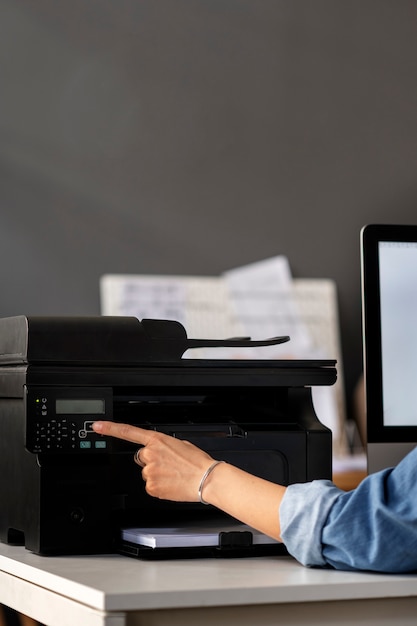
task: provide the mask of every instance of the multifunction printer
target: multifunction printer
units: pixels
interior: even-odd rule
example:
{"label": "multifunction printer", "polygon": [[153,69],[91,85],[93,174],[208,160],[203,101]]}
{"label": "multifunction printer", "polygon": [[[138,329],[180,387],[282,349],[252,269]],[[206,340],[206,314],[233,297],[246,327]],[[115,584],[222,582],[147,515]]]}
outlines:
{"label": "multifunction printer", "polygon": [[91,427],[95,420],[113,420],[163,432],[193,442],[215,458],[224,460],[265,479],[284,485],[331,477],[332,457],[332,434],[319,420],[312,405],[311,386],[333,385],[336,379],[335,360],[234,360],[182,358],[187,349],[204,346],[238,346],[248,348],[287,341],[287,336],[258,342],[245,338],[225,340],[190,339],[181,323],[164,320],[139,320],[132,317],[18,317],[0,318],[0,541],[23,544],[27,549],[42,555],[107,553],[119,551],[121,528],[206,519],[218,512],[200,503],[178,503],[155,499],[146,494],[139,467],[133,461],[136,445],[96,434]]}

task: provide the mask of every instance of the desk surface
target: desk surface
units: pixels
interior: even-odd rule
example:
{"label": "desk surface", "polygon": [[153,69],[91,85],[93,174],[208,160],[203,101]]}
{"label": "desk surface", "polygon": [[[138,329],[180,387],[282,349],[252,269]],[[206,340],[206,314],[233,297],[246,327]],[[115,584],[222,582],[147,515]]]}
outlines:
{"label": "desk surface", "polygon": [[305,568],[289,557],[268,557],[245,559],[212,559],[161,561],[148,562],[116,555],[65,557],[39,557],[22,548],[0,544],[0,571],[12,577],[16,581],[23,581],[70,599],[90,608],[103,611],[121,611],[220,606],[233,606],[245,604],[292,603],[360,599],[417,597],[417,575],[381,575],[369,573],[345,572]]}

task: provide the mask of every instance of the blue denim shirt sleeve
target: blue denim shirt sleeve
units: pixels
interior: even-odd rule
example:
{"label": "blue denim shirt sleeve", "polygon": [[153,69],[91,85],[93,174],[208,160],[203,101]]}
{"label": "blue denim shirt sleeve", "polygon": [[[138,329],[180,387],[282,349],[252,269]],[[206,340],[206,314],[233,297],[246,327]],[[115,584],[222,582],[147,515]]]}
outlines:
{"label": "blue denim shirt sleeve", "polygon": [[356,569],[386,572],[404,572],[417,570],[417,447],[397,466],[369,476],[353,491],[345,492],[339,489],[329,481],[319,480],[312,483],[289,485],[280,508],[281,536],[290,554],[306,566],[328,566],[340,569]]}

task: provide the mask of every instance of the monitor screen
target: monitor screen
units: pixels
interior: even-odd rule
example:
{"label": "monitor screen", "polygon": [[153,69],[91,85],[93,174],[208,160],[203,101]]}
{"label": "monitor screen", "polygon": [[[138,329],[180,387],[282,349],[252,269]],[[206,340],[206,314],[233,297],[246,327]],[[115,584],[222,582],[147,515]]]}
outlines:
{"label": "monitor screen", "polygon": [[417,426],[417,242],[391,241],[378,241],[380,296],[382,388],[383,426]]}
{"label": "monitor screen", "polygon": [[361,237],[363,327],[364,349],[364,365],[367,415],[367,442],[417,443],[417,226],[368,225],[362,230]]}

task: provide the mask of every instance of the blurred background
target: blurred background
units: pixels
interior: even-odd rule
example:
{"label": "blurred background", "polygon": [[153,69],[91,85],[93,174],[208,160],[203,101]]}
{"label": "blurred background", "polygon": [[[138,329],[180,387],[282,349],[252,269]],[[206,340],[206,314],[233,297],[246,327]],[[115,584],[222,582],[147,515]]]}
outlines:
{"label": "blurred background", "polygon": [[99,277],[106,273],[216,275],[228,269],[280,254],[288,256],[293,277],[335,279],[338,289],[347,402],[362,371],[360,293],[359,235],[361,226],[370,222],[417,223],[417,3],[413,0],[117,0],[0,0],[0,316],[100,314]]}

